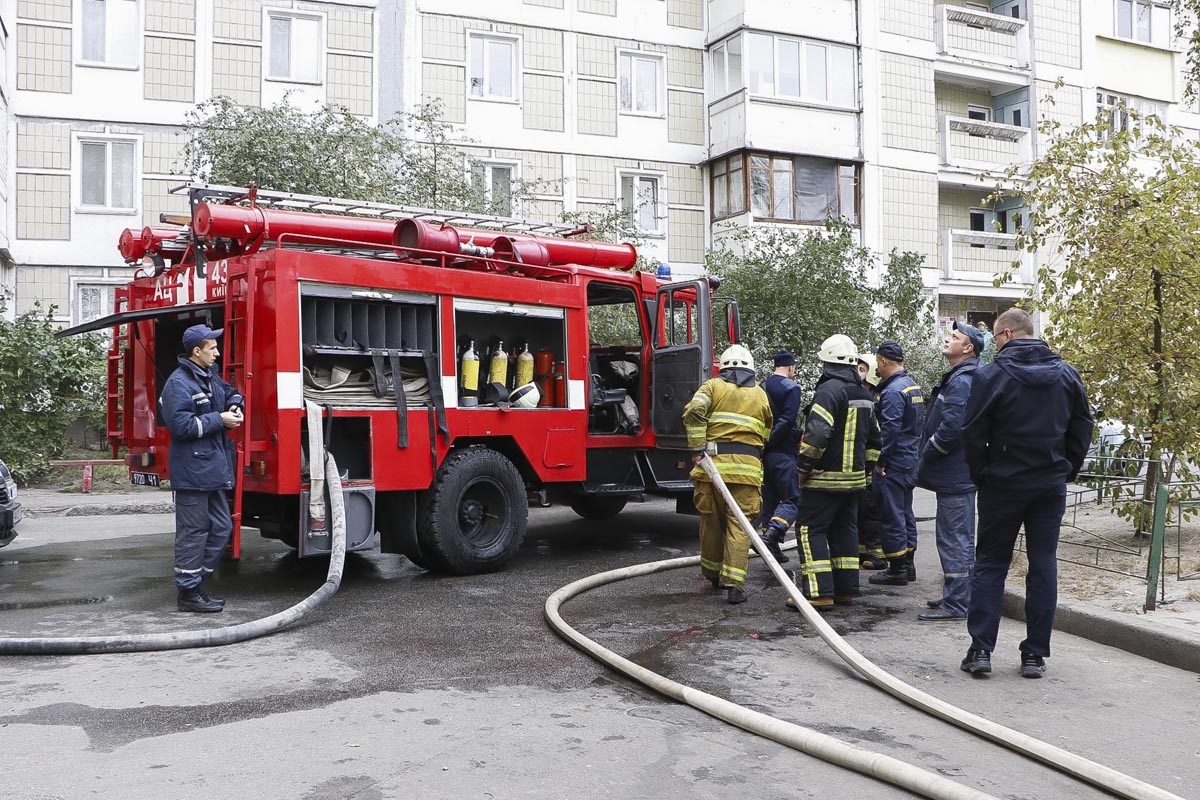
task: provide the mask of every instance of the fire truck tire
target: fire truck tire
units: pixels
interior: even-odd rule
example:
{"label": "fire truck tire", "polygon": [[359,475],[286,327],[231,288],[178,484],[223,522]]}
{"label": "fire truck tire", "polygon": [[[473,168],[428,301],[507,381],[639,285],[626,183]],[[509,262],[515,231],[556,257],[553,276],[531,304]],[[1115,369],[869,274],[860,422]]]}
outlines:
{"label": "fire truck tire", "polygon": [[460,575],[479,574],[500,569],[516,554],[525,536],[528,514],[528,503],[525,485],[516,467],[499,452],[483,448],[468,448],[452,453],[437,471],[432,488],[421,493],[417,509],[417,525],[422,546],[434,569]]}
{"label": "fire truck tire", "polygon": [[614,517],[621,512],[628,502],[627,496],[615,495],[581,495],[574,498],[570,504],[573,511],[582,518],[592,520],[602,520]]}

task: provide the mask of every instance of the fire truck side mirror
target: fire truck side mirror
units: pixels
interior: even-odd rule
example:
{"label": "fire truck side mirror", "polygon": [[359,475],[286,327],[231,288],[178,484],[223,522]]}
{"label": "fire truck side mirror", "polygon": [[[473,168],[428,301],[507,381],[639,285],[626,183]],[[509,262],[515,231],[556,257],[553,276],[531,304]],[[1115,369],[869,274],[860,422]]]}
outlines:
{"label": "fire truck side mirror", "polygon": [[725,307],[726,325],[727,337],[730,344],[740,344],[740,319],[737,302],[734,300],[730,300]]}

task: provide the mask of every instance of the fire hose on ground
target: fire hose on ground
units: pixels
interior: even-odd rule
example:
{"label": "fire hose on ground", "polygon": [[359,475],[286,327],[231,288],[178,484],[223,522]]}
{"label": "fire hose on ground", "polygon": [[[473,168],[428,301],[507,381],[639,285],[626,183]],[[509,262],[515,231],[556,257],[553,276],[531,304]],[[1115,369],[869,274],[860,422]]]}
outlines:
{"label": "fire hose on ground", "polygon": [[[937,800],[984,799],[991,796],[895,758],[860,748],[806,728],[746,708],[666,678],[624,658],[579,633],[562,619],[559,607],[568,600],[590,590],[613,582],[699,564],[699,556],[672,559],[613,570],[580,579],[557,590],[546,601],[545,614],[551,627],[568,642],[600,662],[669,697],[750,732],[841,766]],[[869,682],[918,709],[1116,795],[1134,800],[1184,800],[1178,796],[1125,774],[966,711],[907,684],[872,663],[850,646],[811,606],[774,558],[762,559],[807,621],[838,656]],[[761,538],[739,508],[707,454],[699,462],[728,507],[733,510],[758,553],[767,552]]]}
{"label": "fire hose on ground", "polygon": [[[346,551],[346,522],[341,480],[335,460],[323,450],[320,433],[321,429],[321,408],[309,403],[307,409],[310,438],[310,472],[315,500],[310,512],[316,518],[325,516],[320,499],[324,494],[319,487],[325,482],[328,486],[330,521],[332,525],[332,542],[330,564],[325,582],[315,592],[291,607],[268,617],[224,627],[161,633],[104,636],[20,638],[0,638],[0,655],[69,655],[168,650],[220,646],[262,637],[291,627],[325,603],[336,593],[341,583]],[[324,465],[324,476],[317,465]]]}

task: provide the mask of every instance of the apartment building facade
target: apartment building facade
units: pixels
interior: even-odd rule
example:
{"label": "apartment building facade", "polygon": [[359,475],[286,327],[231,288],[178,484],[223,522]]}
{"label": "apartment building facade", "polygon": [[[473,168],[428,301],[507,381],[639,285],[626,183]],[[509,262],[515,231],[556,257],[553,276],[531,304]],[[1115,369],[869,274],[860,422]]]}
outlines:
{"label": "apartment building facade", "polygon": [[288,93],[296,103],[339,103],[365,118],[376,119],[378,104],[377,12],[374,0],[263,3],[256,0],[6,0],[0,7],[5,32],[4,124],[3,223],[0,227],[0,261],[11,264],[0,277],[11,296],[9,314],[55,305],[59,321],[73,324],[110,313],[113,288],[132,277],[116,252],[117,234],[124,228],[158,223],[160,212],[187,212],[186,199],[168,194],[183,174],[181,125],[196,103],[218,94],[248,105],[272,104]]}
{"label": "apartment building facade", "polygon": [[[985,202],[1003,168],[1035,159],[1044,147],[1035,126],[1044,116],[1072,126],[1103,112],[1122,124],[1118,103],[1156,113],[1188,129],[1200,128],[1200,116],[1181,104],[1184,65],[1167,0],[560,0],[7,0],[0,2],[4,180],[0,182],[0,284],[16,294],[9,312],[54,302],[63,321],[77,322],[106,312],[112,285],[128,280],[129,270],[116,264],[114,231],[157,221],[159,212],[184,210],[181,201],[165,194],[180,170],[181,124],[194,103],[219,93],[245,104],[270,104],[290,91],[295,102],[337,102],[372,120],[436,99],[470,142],[475,174],[494,198],[505,198],[516,180],[534,181],[536,192],[511,211],[523,217],[557,220],[564,212],[624,208],[643,232],[645,254],[683,276],[702,272],[705,254],[728,230],[757,225],[818,226],[832,212],[856,227],[864,245],[878,251],[911,250],[925,255],[924,277],[943,319],[988,320],[1032,288],[1039,261],[1013,249],[1024,212],[1013,201]],[[1019,261],[1011,279],[995,287],[992,275]]]}

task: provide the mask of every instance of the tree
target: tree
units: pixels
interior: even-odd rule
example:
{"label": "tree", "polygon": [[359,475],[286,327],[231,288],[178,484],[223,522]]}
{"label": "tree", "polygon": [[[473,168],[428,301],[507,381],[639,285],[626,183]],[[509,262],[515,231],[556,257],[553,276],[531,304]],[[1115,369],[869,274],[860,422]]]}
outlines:
{"label": "tree", "polygon": [[537,188],[536,182],[518,180],[489,200],[485,185],[476,178],[483,165],[464,149],[469,141],[457,136],[452,124],[442,121],[440,100],[421,105],[411,113],[402,113],[377,126],[339,106],[324,106],[309,112],[285,100],[268,107],[240,106],[223,96],[200,103],[186,116],[185,170],[197,179],[213,183],[242,186],[251,183],[273,190],[480,213],[498,213]]}
{"label": "tree", "polygon": [[68,426],[82,416],[97,423],[104,415],[105,356],[104,338],[96,335],[55,338],[54,308],[43,311],[39,306],[9,322],[4,319],[4,302],[0,297],[0,455],[23,483],[46,474],[49,461],[61,455]]}
{"label": "tree", "polygon": [[1175,34],[1177,38],[1187,42],[1187,67],[1185,73],[1185,100],[1194,101],[1200,93],[1200,0],[1174,0],[1175,18]]}
{"label": "tree", "polygon": [[[898,338],[910,359],[926,364],[937,351],[933,349],[933,323],[921,285],[919,254],[892,252],[880,288],[872,289],[867,277],[880,268],[877,255],[856,243],[852,227],[832,222],[824,232],[771,226],[737,230],[727,237],[723,246],[708,255],[708,270],[722,280],[720,293],[738,300],[744,341],[766,372],[776,349],[788,349],[797,357],[797,381],[811,388],[821,370],[816,354],[825,338],[836,333],[846,334],[862,346],[875,345],[881,338]],[[928,381],[929,375],[923,374],[916,379]]]}
{"label": "tree", "polygon": [[[1042,123],[1050,145],[1021,181],[1014,167],[1008,174],[1030,211],[1026,227],[1018,233],[1018,246],[1041,253],[1037,293],[1026,304],[1046,315],[1045,337],[1080,371],[1095,406],[1108,418],[1119,419],[1152,438],[1147,496],[1152,497],[1159,459],[1164,452],[1178,456],[1194,454],[1200,446],[1200,429],[1193,418],[1200,399],[1200,331],[1195,312],[1200,302],[1200,148],[1157,120],[1121,109],[1118,130],[1109,118],[1064,131],[1053,123]],[[1177,476],[1195,474],[1189,461],[1179,460]]]}

